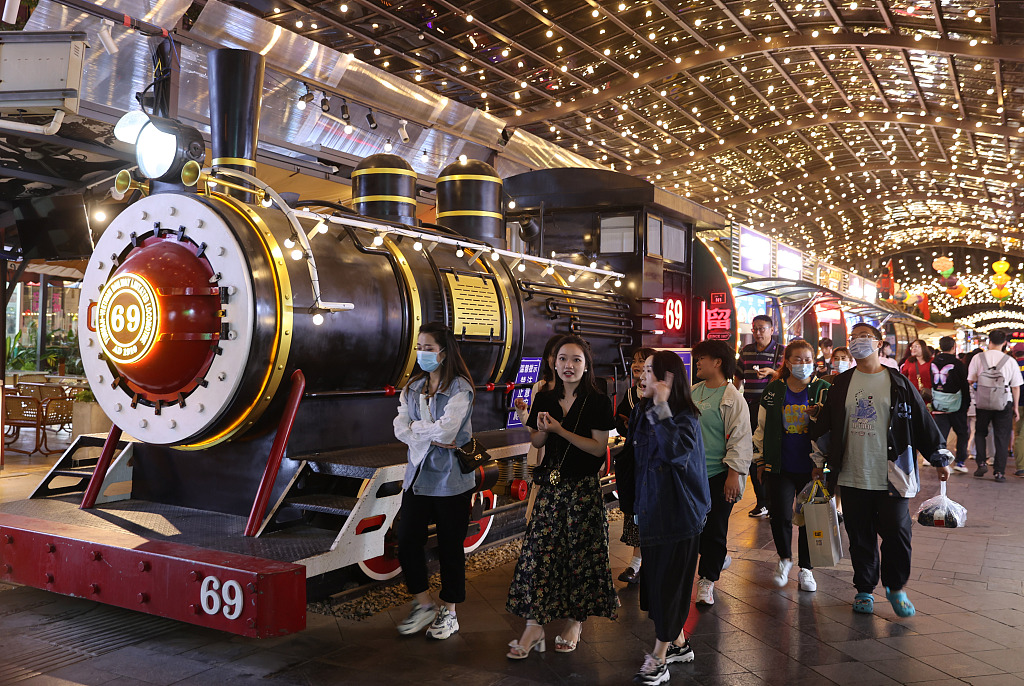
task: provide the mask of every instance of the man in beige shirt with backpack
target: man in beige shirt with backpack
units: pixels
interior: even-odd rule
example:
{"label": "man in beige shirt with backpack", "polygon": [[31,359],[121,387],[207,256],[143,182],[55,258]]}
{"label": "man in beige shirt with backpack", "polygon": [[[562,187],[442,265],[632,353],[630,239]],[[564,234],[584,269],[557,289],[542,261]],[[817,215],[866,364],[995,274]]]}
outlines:
{"label": "man in beige shirt with backpack", "polygon": [[990,423],[993,428],[995,447],[993,474],[995,482],[1004,482],[1008,452],[1014,421],[1020,418],[1018,403],[1021,386],[1024,382],[1016,361],[1002,351],[1006,341],[1006,331],[996,330],[989,333],[988,349],[973,357],[968,372],[968,382],[975,385],[976,422],[975,437],[977,468],[973,476],[983,478],[988,470],[986,450],[986,441]]}

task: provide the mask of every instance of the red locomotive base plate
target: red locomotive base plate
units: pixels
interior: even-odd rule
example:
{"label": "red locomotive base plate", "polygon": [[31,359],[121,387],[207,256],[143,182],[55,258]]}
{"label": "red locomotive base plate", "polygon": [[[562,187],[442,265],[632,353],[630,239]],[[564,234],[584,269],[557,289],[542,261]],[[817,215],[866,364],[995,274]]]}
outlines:
{"label": "red locomotive base plate", "polygon": [[254,638],[268,638],[302,631],[306,622],[306,590],[305,567],[294,564],[143,538],[126,532],[102,530],[22,516],[5,514],[0,522],[0,579],[65,595],[87,599]]}

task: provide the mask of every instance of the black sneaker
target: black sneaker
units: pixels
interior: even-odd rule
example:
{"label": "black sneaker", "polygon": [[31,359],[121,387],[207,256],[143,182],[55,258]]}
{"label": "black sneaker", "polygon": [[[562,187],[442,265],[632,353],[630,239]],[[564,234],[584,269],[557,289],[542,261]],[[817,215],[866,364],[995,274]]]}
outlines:
{"label": "black sneaker", "polygon": [[660,662],[652,655],[647,654],[640,671],[634,677],[634,682],[646,686],[656,686],[670,680],[670,675],[667,662]]}
{"label": "black sneaker", "polygon": [[666,653],[666,663],[682,663],[694,661],[694,653],[687,640],[682,647],[675,644],[670,644]]}
{"label": "black sneaker", "polygon": [[982,463],[978,465],[978,466],[973,476],[977,478],[983,478],[987,473],[988,469],[986,463]]}
{"label": "black sneaker", "polygon": [[763,518],[768,516],[768,511],[766,507],[762,506],[757,506],[748,513],[748,517],[757,518]]}
{"label": "black sneaker", "polygon": [[639,580],[639,570],[632,567],[628,567],[618,576],[618,580],[630,584],[637,584]]}
{"label": "black sneaker", "polygon": [[1000,473],[996,472],[998,473],[994,473],[994,481],[1001,483],[1006,481],[1004,474]]}

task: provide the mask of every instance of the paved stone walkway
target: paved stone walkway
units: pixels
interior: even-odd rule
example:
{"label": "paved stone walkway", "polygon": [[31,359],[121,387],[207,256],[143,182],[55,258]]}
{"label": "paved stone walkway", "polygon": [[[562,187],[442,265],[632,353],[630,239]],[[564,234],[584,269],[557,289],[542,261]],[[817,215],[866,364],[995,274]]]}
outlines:
{"label": "paved stone walkway", "polygon": [[[671,684],[754,686],[760,684],[832,684],[866,686],[901,683],[941,686],[966,683],[981,686],[1024,685],[1024,533],[1020,524],[1024,479],[1010,479],[1005,485],[956,474],[950,483],[949,495],[969,508],[968,528],[949,530],[914,527],[913,576],[907,590],[919,613],[913,618],[897,619],[882,594],[876,596],[876,615],[865,616],[852,613],[852,571],[847,561],[832,569],[816,569],[817,593],[798,592],[795,580],[782,590],[770,582],[775,556],[767,521],[748,518],[752,494],[737,506],[731,522],[730,549],[734,561],[717,586],[715,606],[703,609],[692,640],[696,662],[671,667]],[[468,601],[459,607],[461,632],[446,642],[397,635],[394,628],[408,609],[399,608],[360,622],[309,614],[309,628],[299,635],[266,641],[249,640],[25,588],[3,587],[0,593],[0,684],[195,684],[225,686],[237,684],[380,684],[387,683],[480,685],[629,683],[653,641],[653,625],[637,607],[637,589],[617,582],[622,605],[618,620],[592,619],[586,623],[580,647],[572,654],[544,653],[515,663],[504,658],[507,642],[519,635],[523,622],[503,611],[512,563],[470,578]],[[612,523],[614,574],[618,575],[631,551],[617,540],[622,524]],[[934,472],[925,469],[922,499],[938,492]],[[9,499],[17,483],[21,478],[0,479],[0,498]],[[549,628],[549,645],[561,627]]]}

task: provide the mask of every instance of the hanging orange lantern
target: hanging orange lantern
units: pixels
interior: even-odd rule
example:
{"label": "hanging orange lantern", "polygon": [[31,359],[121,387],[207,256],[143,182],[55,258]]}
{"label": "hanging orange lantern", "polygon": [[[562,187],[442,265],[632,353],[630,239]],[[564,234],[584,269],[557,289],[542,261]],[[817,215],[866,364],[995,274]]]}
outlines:
{"label": "hanging orange lantern", "polygon": [[1010,266],[1008,262],[1002,259],[992,264],[993,271],[999,274],[1005,274],[1009,270]]}
{"label": "hanging orange lantern", "polygon": [[1010,277],[1004,273],[997,273],[991,277],[992,282],[998,287],[1002,287],[1010,281]]}
{"label": "hanging orange lantern", "polygon": [[1007,288],[1004,287],[1000,288],[995,288],[991,290],[991,294],[996,300],[1003,301],[1010,297],[1011,293]]}
{"label": "hanging orange lantern", "polygon": [[944,256],[933,259],[932,267],[944,277],[948,277],[952,272],[954,268],[954,264],[951,258]]}

